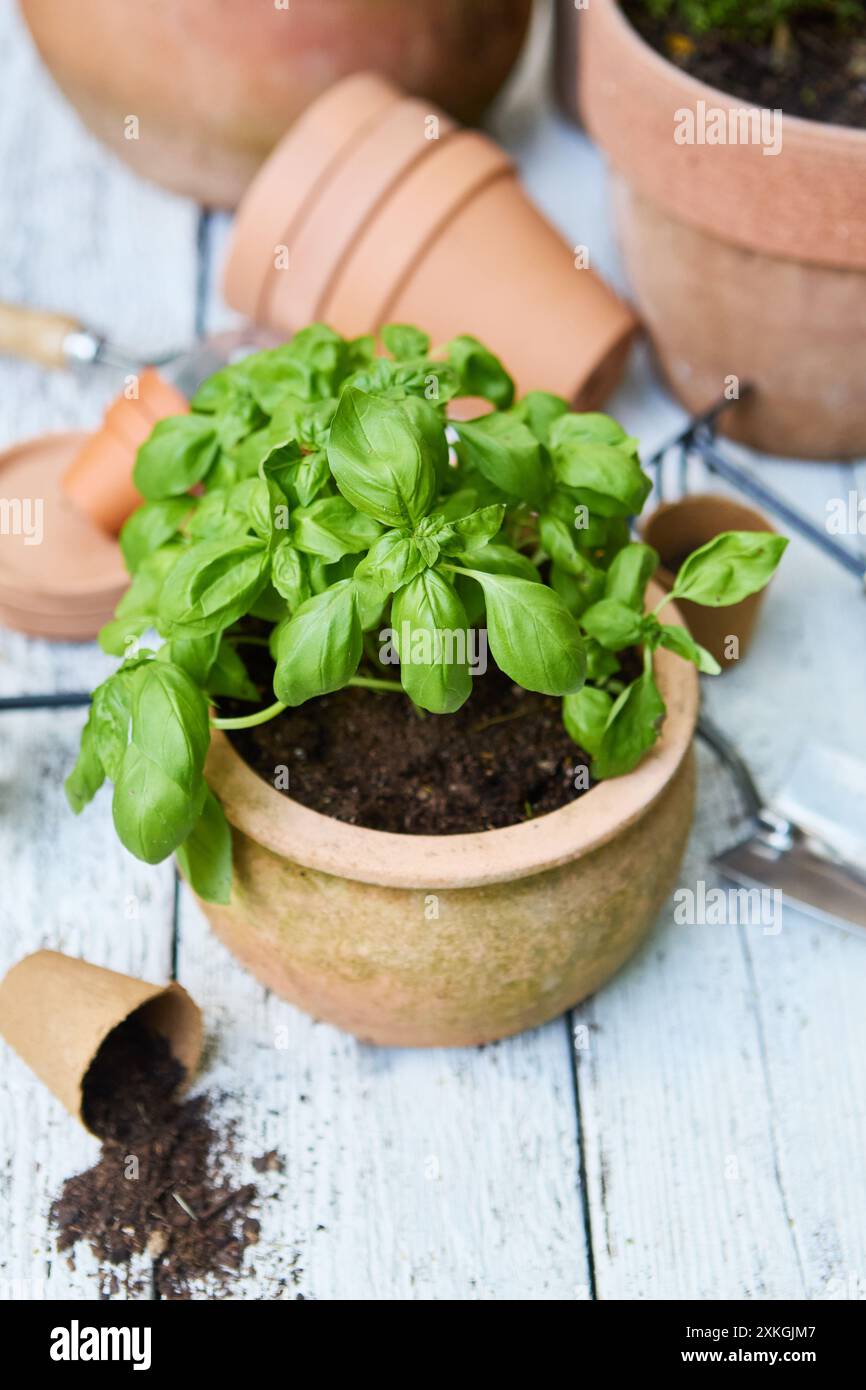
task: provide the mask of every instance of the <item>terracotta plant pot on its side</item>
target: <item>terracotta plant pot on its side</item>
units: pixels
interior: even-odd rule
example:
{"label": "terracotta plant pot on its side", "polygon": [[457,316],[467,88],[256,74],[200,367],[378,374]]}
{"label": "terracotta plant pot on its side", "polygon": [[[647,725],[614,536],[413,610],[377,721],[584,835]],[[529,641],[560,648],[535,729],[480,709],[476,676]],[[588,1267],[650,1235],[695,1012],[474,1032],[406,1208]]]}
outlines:
{"label": "terracotta plant pot on its side", "polygon": [[[149,0],[142,4],[118,4],[116,0],[78,0],[70,6],[52,0],[21,0],[22,12],[45,62],[90,129],[139,173],[207,205],[233,207],[287,126],[328,88],[358,69],[370,69],[398,79],[409,92],[426,94],[461,119],[475,122],[503,84],[523,46],[532,0],[312,0]],[[129,112],[138,116],[137,138],[129,138]]]}
{"label": "terracotta plant pot on its side", "polygon": [[697,713],[697,678],[694,668],[662,650],[656,656],[656,674],[668,711],[661,738],[633,773],[601,783],[563,809],[520,824],[476,834],[400,835],[360,828],[311,811],[277,792],[249,768],[222,734],[213,739],[206,773],[233,827],[234,883],[229,907],[201,903],[218,936],[262,982],[298,1006],[369,1041],[391,1045],[431,1046],[479,1044],[544,1023],[601,986],[638,947],[673,885],[690,827],[693,792],[691,741]]}
{"label": "terracotta plant pot on its side", "polygon": [[720,419],[720,429],[766,452],[818,458],[848,457],[866,453],[866,392],[863,388],[863,346],[866,311],[866,131],[783,116],[779,153],[765,155],[762,143],[677,143],[674,136],[682,112],[722,111],[726,123],[749,104],[688,76],[645,43],[613,0],[595,0],[579,14],[578,78],[581,109],[588,129],[608,155],[615,177],[614,199],[620,240],[637,302],[672,389],[692,412],[721,398],[729,375],[754,384],[754,392]]}
{"label": "terracotta plant pot on its side", "polygon": [[[621,375],[635,327],[633,313],[587,268],[577,268],[570,249],[526,197],[505,154],[484,135],[455,129],[448,117],[429,103],[395,95],[392,103],[380,100],[381,79],[357,77],[326,94],[287,134],[253,184],[239,210],[227,260],[223,289],[230,304],[287,337],[318,318],[346,336],[376,332],[388,321],[423,322],[437,345],[462,332],[477,336],[508,362],[521,391],[545,388],[585,407],[601,405]],[[301,200],[289,172],[296,166],[306,168]],[[327,140],[308,134],[328,125]],[[339,138],[339,120],[346,121],[346,139]],[[371,80],[377,93],[371,110]]]}
{"label": "terracotta plant pot on its side", "polygon": [[[773,527],[760,512],[722,495],[708,494],[693,494],[672,502],[663,502],[643,520],[640,527],[642,538],[659,553],[661,565],[656,575],[656,582],[667,592],[671,589],[681,562],[692,552],[726,531],[773,531]],[[749,645],[766,589],[762,589],[736,604],[717,609],[678,599],[678,606],[685,624],[696,640],[708,650],[725,669],[744,656]]]}

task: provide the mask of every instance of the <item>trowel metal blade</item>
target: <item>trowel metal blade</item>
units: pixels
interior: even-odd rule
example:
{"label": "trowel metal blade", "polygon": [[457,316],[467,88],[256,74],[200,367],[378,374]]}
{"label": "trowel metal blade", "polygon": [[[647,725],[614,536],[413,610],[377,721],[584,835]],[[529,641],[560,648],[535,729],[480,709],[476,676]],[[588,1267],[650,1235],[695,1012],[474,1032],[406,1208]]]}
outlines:
{"label": "trowel metal blade", "polygon": [[866,878],[838,860],[815,852],[802,832],[788,849],[774,849],[757,833],[717,855],[712,862],[724,876],[747,887],[778,889],[790,904],[820,919],[845,928],[866,932]]}

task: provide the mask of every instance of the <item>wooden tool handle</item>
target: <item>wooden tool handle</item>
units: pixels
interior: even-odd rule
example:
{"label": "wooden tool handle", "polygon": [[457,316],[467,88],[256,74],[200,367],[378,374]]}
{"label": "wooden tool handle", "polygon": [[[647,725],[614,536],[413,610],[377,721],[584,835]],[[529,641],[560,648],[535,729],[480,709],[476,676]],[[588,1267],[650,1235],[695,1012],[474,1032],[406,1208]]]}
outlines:
{"label": "wooden tool handle", "polygon": [[48,367],[63,367],[69,364],[64,348],[65,339],[72,333],[81,331],[81,327],[76,320],[60,314],[16,305],[0,303],[0,354],[27,359]]}

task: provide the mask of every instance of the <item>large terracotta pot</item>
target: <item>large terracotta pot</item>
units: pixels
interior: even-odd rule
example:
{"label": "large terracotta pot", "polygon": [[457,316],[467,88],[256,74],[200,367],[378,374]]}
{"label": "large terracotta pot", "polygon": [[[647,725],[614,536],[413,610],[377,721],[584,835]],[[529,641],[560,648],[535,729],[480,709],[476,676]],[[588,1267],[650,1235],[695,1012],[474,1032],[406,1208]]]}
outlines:
{"label": "large terracotta pot", "polygon": [[863,388],[863,347],[866,317],[866,131],[783,116],[781,151],[767,156],[759,143],[683,144],[675,142],[676,112],[697,111],[699,101],[726,114],[747,104],[688,76],[645,43],[612,0],[595,0],[579,14],[578,81],[583,121],[608,154],[614,173],[617,226],[634,294],[673,390],[690,410],[700,410],[722,396],[729,376],[754,383],[755,393],[720,418],[721,429],[766,452],[823,459],[866,453],[866,392]]}
{"label": "large terracotta pot", "polygon": [[[258,166],[293,119],[334,81],[363,67],[396,77],[406,90],[428,95],[461,119],[475,121],[503,84],[522,46],[532,0],[140,0],[126,5],[115,0],[76,0],[73,5],[50,0],[20,0],[23,13],[46,64],[89,128],[138,172],[178,192],[215,206],[234,206]],[[139,139],[128,139],[126,120],[132,114],[139,119]]]}
{"label": "large terracotta pot", "polygon": [[423,1046],[479,1044],[544,1023],[600,987],[638,947],[673,885],[691,824],[693,792],[691,741],[699,699],[695,669],[665,651],[658,653],[656,671],[668,711],[661,739],[632,774],[600,784],[566,808],[518,825],[481,833],[435,837],[383,833],[345,824],[295,803],[258,778],[221,734],[213,740],[206,772],[233,826],[235,876],[231,905],[201,904],[219,937],[264,984],[309,1013],[379,1044]]}

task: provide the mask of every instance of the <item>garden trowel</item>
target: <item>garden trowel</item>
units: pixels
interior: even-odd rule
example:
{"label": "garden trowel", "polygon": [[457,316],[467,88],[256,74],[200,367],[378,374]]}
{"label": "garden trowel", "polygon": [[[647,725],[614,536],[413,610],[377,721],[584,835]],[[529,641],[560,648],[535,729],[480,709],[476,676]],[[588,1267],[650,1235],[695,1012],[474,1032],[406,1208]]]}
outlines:
{"label": "garden trowel", "polygon": [[796,908],[840,927],[866,932],[866,764],[848,753],[815,742],[806,745],[771,807],[764,802],[743,760],[719,731],[702,716],[699,730],[735,775],[747,810],[746,835],[711,861],[725,877],[748,888],[779,890],[785,900]]}

